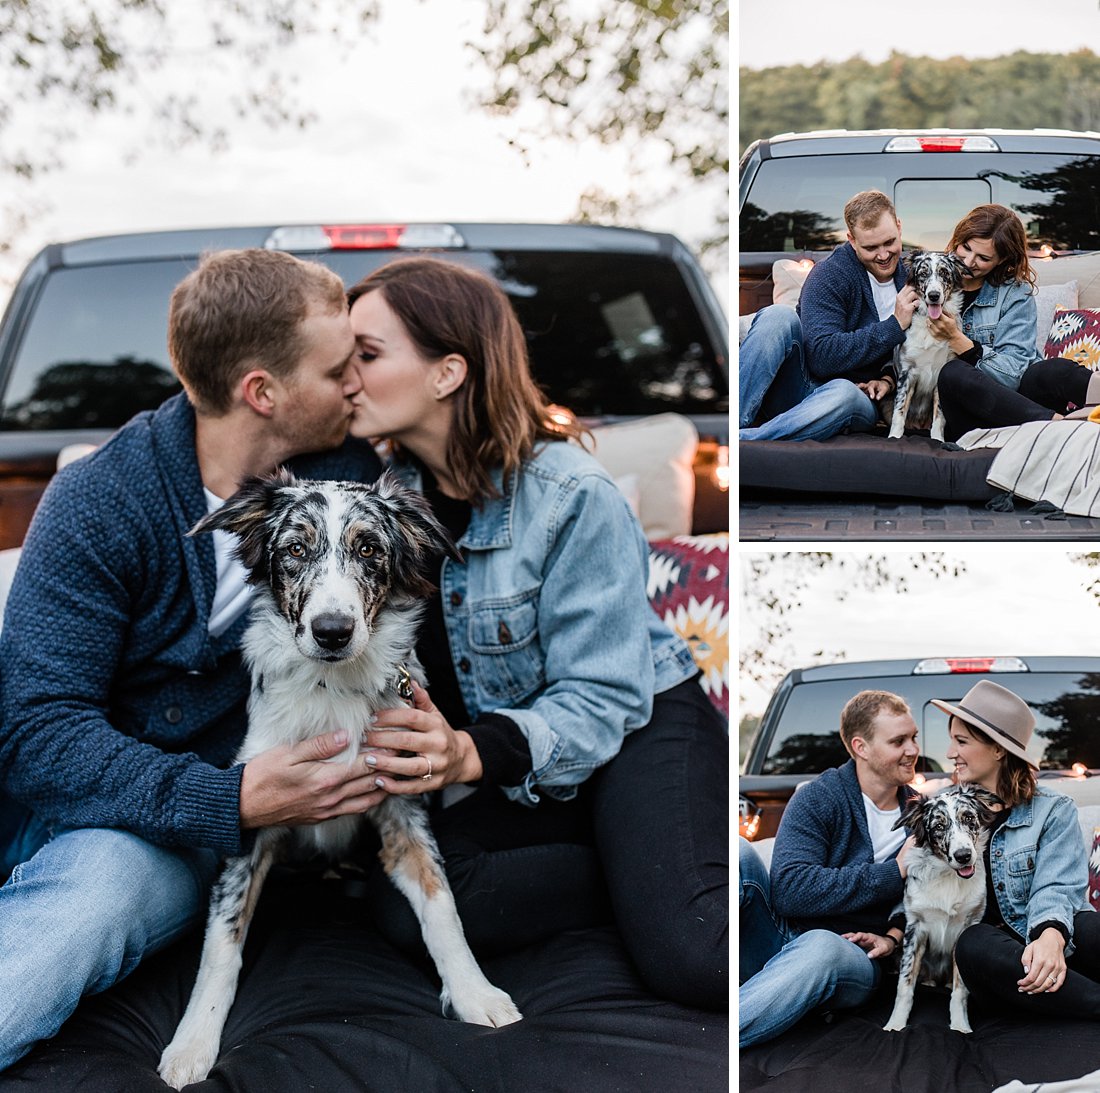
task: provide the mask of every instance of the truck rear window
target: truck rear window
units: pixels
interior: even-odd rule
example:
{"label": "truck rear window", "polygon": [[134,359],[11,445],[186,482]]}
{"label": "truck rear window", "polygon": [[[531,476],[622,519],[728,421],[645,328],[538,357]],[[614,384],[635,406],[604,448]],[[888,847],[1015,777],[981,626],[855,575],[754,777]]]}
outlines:
{"label": "truck rear window", "polygon": [[[649,414],[663,412],[722,414],[728,412],[728,381],[696,307],[674,263],[656,256],[566,252],[460,252],[446,257],[477,266],[496,276],[512,301],[528,339],[535,376],[551,399],[585,416]],[[172,289],[196,263],[192,260],[134,262],[57,270],[49,275],[17,352],[0,407],[0,428],[13,431],[118,427],[138,410],[154,407],[179,388],[170,370],[166,347],[167,309]],[[328,263],[349,285],[394,255],[378,251],[303,255]]]}
{"label": "truck rear window", "polygon": [[[795,773],[816,774],[849,758],[839,738],[840,713],[846,701],[861,689],[870,688],[895,692],[909,703],[920,732],[920,771],[949,772],[954,768],[945,755],[948,749],[948,716],[930,703],[933,698],[957,702],[982,675],[896,676],[866,680],[805,682],[794,686],[783,709],[761,772],[772,775]],[[1043,769],[1065,769],[1080,761],[1090,768],[1100,766],[1100,673],[1057,673],[1039,672],[989,676],[1023,697],[1037,714],[1037,728],[1033,741]]]}
{"label": "truck rear window", "polygon": [[1047,244],[1057,250],[1091,250],[1100,248],[1100,156],[1026,153],[879,153],[800,156],[764,160],[759,166],[741,212],[740,247],[741,252],[790,252],[827,250],[846,239],[842,208],[853,193],[876,188],[891,196],[901,221],[905,248],[942,249],[955,223],[975,205],[992,201],[1007,205],[1021,214],[1033,244]]}

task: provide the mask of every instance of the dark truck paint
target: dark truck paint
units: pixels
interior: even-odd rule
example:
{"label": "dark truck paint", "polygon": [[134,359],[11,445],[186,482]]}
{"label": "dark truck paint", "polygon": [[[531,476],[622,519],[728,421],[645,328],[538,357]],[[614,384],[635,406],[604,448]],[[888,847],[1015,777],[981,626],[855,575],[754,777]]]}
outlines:
{"label": "dark truck paint", "polygon": [[[741,833],[756,839],[774,836],[785,805],[798,785],[849,759],[839,735],[840,713],[845,703],[861,690],[870,689],[895,692],[908,702],[919,730],[918,778],[949,778],[953,766],[947,759],[947,715],[930,704],[933,697],[955,703],[980,679],[990,678],[1022,696],[1037,714],[1034,746],[1041,751],[1041,779],[1058,778],[1057,789],[1083,802],[1100,804],[1100,719],[1100,657],[1014,657],[938,658],[852,662],[792,670],[777,686],[754,735],[739,778]],[[1072,773],[1076,763],[1083,773]]]}
{"label": "dark truck paint", "polygon": [[[739,163],[739,315],[747,315],[772,302],[772,264],[780,258],[820,262],[846,235],[842,213],[846,200],[860,190],[879,189],[892,198],[899,214],[905,249],[938,249],[945,245],[955,222],[978,203],[997,202],[1015,209],[1024,218],[1033,255],[1051,259],[1039,276],[1043,283],[1059,283],[1058,258],[1100,249],[1100,134],[1050,130],[1018,131],[978,129],[956,130],[790,133],[751,143]],[[929,502],[874,494],[836,496],[760,488],[741,493],[738,536],[745,541],[1081,540],[1100,536],[1100,519],[1050,518],[1032,513],[1028,504],[1018,503],[1012,512],[992,511],[979,504]]]}
{"label": "dark truck paint", "polygon": [[178,388],[166,355],[166,320],[170,292],[208,250],[267,246],[326,263],[349,285],[385,261],[412,253],[430,253],[479,268],[495,276],[511,299],[526,333],[536,378],[552,399],[592,422],[607,422],[671,410],[691,417],[700,435],[694,531],[722,531],[729,527],[729,497],[715,486],[718,447],[728,444],[728,339],[726,318],[701,268],[683,243],[670,234],[588,225],[506,224],[278,225],[138,233],[49,245],[29,263],[14,290],[0,325],[0,548],[18,546],[63,447],[76,443],[100,443],[135,412],[156,406]]}

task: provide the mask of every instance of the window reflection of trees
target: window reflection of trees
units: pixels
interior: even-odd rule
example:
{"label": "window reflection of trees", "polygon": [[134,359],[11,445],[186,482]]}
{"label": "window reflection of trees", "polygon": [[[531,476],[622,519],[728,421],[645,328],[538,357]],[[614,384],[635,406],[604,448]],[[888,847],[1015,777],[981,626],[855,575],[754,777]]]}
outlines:
{"label": "window reflection of trees", "polygon": [[1077,761],[1091,768],[1100,767],[1100,673],[1089,673],[1080,677],[1073,688],[1049,701],[1035,704],[1036,711],[1053,723],[1048,727],[1044,726],[1042,732],[1047,743],[1042,760],[1043,768],[1067,768]]}
{"label": "window reflection of trees", "polygon": [[155,407],[181,389],[178,380],[160,364],[122,356],[111,363],[81,362],[63,362],[50,366],[38,376],[34,388],[26,398],[5,408],[0,422],[7,429],[28,430],[118,428],[137,412]]}
{"label": "window reflection of trees", "polygon": [[782,743],[781,747],[767,757],[762,774],[777,775],[793,773],[802,774],[817,774],[831,767],[843,765],[849,757],[836,731],[826,734],[809,732],[791,735]]}
{"label": "window reflection of trees", "polygon": [[1061,250],[1100,250],[1100,156],[1089,156],[1070,160],[1053,169],[1040,172],[1026,172],[1018,176],[1001,175],[1026,191],[1038,192],[1050,195],[1049,199],[1031,204],[1016,204],[1017,211],[1026,218],[1035,218],[1039,241]]}
{"label": "window reflection of trees", "polygon": [[810,210],[779,211],[771,214],[748,201],[739,214],[739,248],[746,252],[758,251],[773,252],[811,250],[830,250],[844,239],[844,233],[837,228],[838,220]]}

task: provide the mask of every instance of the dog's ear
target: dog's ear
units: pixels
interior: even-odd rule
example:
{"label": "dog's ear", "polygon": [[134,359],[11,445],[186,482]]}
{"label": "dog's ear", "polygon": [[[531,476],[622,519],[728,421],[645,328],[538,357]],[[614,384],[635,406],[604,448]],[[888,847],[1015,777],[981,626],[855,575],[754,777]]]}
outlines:
{"label": "dog's ear", "polygon": [[954,254],[947,255],[952,272],[957,284],[961,286],[964,279],[969,276],[969,271],[963,261]]}
{"label": "dog's ear", "polygon": [[992,824],[997,814],[997,810],[1004,807],[1004,801],[997,795],[981,787],[972,787],[971,792],[979,813],[979,817],[983,825]]}
{"label": "dog's ear", "polygon": [[436,586],[427,576],[431,562],[443,553],[460,562],[462,556],[449,535],[433,514],[428,503],[422,495],[402,485],[396,476],[386,469],[373,487],[393,520],[393,526],[405,549],[394,552],[393,571],[397,584],[410,594],[416,596],[428,596]]}
{"label": "dog's ear", "polygon": [[248,477],[236,492],[218,509],[199,520],[188,534],[192,535],[224,529],[238,538],[237,553],[253,579],[266,573],[266,532],[271,517],[281,508],[280,499],[286,496],[281,492],[297,484],[296,479],[283,467],[270,475]]}
{"label": "dog's ear", "polygon": [[892,826],[891,830],[896,830],[903,827],[908,829],[916,837],[918,844],[923,843],[925,834],[924,815],[924,807],[927,800],[922,796],[918,796],[911,799],[903,810],[899,818]]}

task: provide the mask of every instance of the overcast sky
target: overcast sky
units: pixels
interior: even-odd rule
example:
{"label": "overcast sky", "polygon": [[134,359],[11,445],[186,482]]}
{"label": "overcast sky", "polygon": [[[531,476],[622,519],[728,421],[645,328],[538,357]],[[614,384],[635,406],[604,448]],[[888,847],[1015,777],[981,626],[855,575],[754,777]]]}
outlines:
{"label": "overcast sky", "polygon": [[[170,152],[150,144],[136,164],[123,163],[119,151],[134,140],[135,122],[109,114],[80,124],[79,136],[67,147],[65,168],[34,183],[33,197],[49,207],[37,214],[9,260],[0,259],[0,305],[7,298],[9,281],[31,255],[48,242],[112,232],[247,223],[397,220],[491,220],[551,222],[573,217],[581,191],[594,184],[613,194],[628,188],[624,148],[534,140],[527,158],[515,150],[534,118],[493,118],[472,103],[472,93],[486,78],[466,43],[479,35],[485,0],[384,0],[382,19],[365,38],[344,51],[328,41],[304,42],[283,54],[281,68],[302,74],[301,98],[320,118],[307,131],[270,130],[258,122],[232,122],[229,151],[217,156],[198,146]],[[147,76],[147,92],[166,85],[197,91],[215,113],[235,84],[241,64],[216,52],[171,65],[163,75]],[[712,205],[686,192],[646,214],[641,226],[676,232],[689,240],[704,236],[712,226]],[[41,120],[32,108],[19,107],[17,122],[31,135]],[[174,20],[203,9],[170,6]]]}
{"label": "overcast sky", "polygon": [[1018,51],[1068,53],[1084,47],[1100,53],[1100,11],[1097,0],[992,0],[985,2],[950,0],[924,0],[912,5],[884,4],[876,0],[738,0],[738,64],[754,68],[845,60],[858,54],[870,62],[881,62],[893,51],[936,58],[955,56],[990,57]]}
{"label": "overcast sky", "polygon": [[[843,651],[843,660],[856,660],[943,656],[1046,655],[1100,655],[1100,604],[1085,590],[1100,572],[1071,561],[1064,547],[1018,547],[999,544],[963,545],[944,552],[950,559],[964,561],[967,572],[958,578],[922,579],[919,574],[912,576],[908,593],[854,590],[842,604],[835,597],[840,578],[833,569],[818,576],[790,614],[792,655],[786,669],[809,666],[818,650]],[[739,603],[739,640],[748,642],[762,621],[760,601],[746,596],[739,565],[732,578]],[[762,713],[770,691],[750,686],[741,710],[742,715]],[[913,544],[886,545],[872,553],[888,553],[897,559],[897,570],[907,572]]]}

